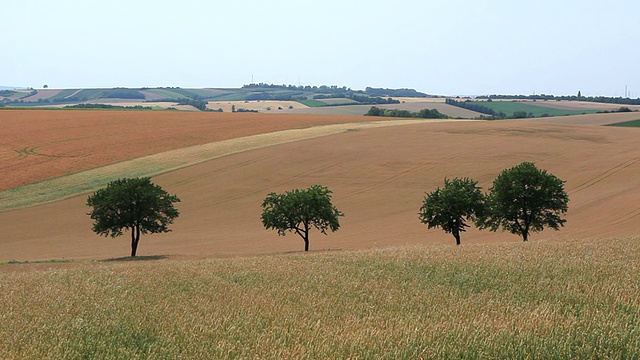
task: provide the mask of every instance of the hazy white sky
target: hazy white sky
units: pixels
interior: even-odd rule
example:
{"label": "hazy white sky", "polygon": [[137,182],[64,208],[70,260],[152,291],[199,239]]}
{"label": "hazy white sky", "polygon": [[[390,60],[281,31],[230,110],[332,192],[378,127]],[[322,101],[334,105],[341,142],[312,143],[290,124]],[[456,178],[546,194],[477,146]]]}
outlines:
{"label": "hazy white sky", "polygon": [[41,88],[46,83],[52,88],[173,86],[188,87],[239,87],[252,81],[278,84],[335,85],[361,89],[367,87],[412,88],[432,94],[570,94],[623,96],[627,85],[632,97],[640,97],[640,0],[553,0],[531,1],[501,0],[451,0],[447,1],[415,0],[327,0],[323,1],[281,0],[264,1],[252,0],[20,0],[3,3],[0,15],[0,27],[3,31],[0,59],[0,85]]}

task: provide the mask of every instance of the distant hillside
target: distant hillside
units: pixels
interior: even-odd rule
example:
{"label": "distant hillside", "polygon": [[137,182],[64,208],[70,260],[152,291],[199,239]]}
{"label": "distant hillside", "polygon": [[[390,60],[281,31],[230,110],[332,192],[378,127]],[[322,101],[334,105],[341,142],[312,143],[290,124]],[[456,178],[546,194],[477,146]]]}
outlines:
{"label": "distant hillside", "polygon": [[238,88],[185,88],[175,87],[153,88],[69,89],[30,89],[26,90],[6,89],[0,90],[0,106],[55,106],[94,103],[99,104],[130,101],[138,102],[134,105],[144,105],[139,102],[166,103],[175,103],[175,105],[191,105],[200,110],[207,110],[207,101],[292,101],[299,102],[308,106],[321,106],[377,104],[388,104],[399,103],[398,99],[393,101],[392,96],[405,96],[426,97],[427,95],[412,89],[380,89],[368,88],[364,91],[335,86],[305,86],[258,84],[251,84]]}

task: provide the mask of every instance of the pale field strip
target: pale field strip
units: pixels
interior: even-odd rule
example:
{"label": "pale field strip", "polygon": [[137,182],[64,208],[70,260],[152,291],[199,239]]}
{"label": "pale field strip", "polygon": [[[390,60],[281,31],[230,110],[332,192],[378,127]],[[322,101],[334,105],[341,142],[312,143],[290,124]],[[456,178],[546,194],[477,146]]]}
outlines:
{"label": "pale field strip", "polygon": [[111,181],[124,177],[141,177],[154,176],[214,159],[238,153],[286,143],[342,133],[348,131],[392,126],[450,121],[465,121],[456,120],[411,119],[413,120],[403,120],[364,122],[328,125],[299,129],[293,129],[232,139],[173,150],[131,160],[120,162],[97,168],[70,174],[36,183],[10,189],[0,192],[0,212],[42,204],[59,200],[94,191],[105,186]]}
{"label": "pale field strip", "polygon": [[280,107],[283,109],[289,109],[290,106],[294,109],[304,109],[309,107],[296,101],[259,100],[261,101],[254,100],[249,101],[208,101],[207,108],[215,110],[222,108],[224,112],[231,112],[234,105],[236,110],[241,109],[249,110],[268,111],[267,108],[271,108],[272,111],[276,111]]}

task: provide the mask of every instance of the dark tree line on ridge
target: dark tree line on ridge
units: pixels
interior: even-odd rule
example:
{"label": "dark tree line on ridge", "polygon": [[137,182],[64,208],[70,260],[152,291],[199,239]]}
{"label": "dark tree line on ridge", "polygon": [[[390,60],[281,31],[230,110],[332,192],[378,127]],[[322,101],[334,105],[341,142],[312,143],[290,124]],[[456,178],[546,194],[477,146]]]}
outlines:
{"label": "dark tree line on ridge", "polygon": [[360,90],[353,90],[345,86],[340,87],[335,85],[328,86],[326,85],[317,86],[303,85],[298,86],[294,85],[281,85],[261,83],[251,84],[243,85],[242,89],[275,89],[280,90],[303,91],[324,94],[338,94],[342,95],[357,94],[367,95],[373,97],[428,97],[429,95],[412,89],[404,88],[400,89],[378,88],[366,87],[364,91]]}
{"label": "dark tree line on ridge", "polygon": [[395,117],[408,118],[415,118],[438,119],[447,119],[450,117],[445,114],[440,113],[437,109],[423,109],[418,112],[412,112],[408,110],[390,109],[384,109],[372,106],[370,110],[364,115],[367,116]]}

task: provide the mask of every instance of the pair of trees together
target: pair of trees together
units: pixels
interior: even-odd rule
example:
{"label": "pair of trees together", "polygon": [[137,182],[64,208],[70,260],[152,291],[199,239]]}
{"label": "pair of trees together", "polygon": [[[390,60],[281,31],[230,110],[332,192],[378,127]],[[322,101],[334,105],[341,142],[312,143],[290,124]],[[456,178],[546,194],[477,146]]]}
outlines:
{"label": "pair of trees together", "polygon": [[444,179],[444,188],[426,194],[418,215],[421,222],[432,228],[439,227],[447,233],[451,233],[456,240],[456,244],[460,245],[460,234],[469,227],[468,222],[473,222],[481,229],[489,228],[492,232],[502,228],[514,234],[522,236],[523,241],[527,241],[531,232],[538,232],[547,227],[557,230],[567,221],[561,217],[568,209],[569,198],[564,189],[564,181],[544,170],[540,170],[532,162],[524,162],[516,166],[502,171],[494,181],[488,195],[484,195],[476,181],[466,178]]}
{"label": "pair of trees together", "polygon": [[[563,187],[564,182],[546,171],[537,169],[533,163],[525,162],[512,168],[505,170],[496,178],[488,195],[483,194],[476,181],[466,178],[445,179],[445,186],[425,195],[419,215],[420,220],[430,228],[439,227],[454,236],[459,246],[460,235],[473,220],[479,228],[489,228],[494,231],[501,227],[515,234],[521,235],[526,242],[530,233],[540,231],[547,227],[557,230],[567,221],[560,216],[567,211],[568,196]],[[179,214],[172,204],[180,201],[177,196],[171,195],[147,178],[119,179],[89,196],[86,204],[94,208],[89,214],[94,221],[93,229],[97,234],[114,237],[122,235],[122,229],[131,229],[131,257],[135,256],[141,234],[168,232],[168,227]],[[305,251],[309,251],[309,232],[314,227],[326,234],[327,230],[336,231],[340,227],[339,218],[345,215],[331,203],[331,192],[326,186],[314,185],[307,189],[296,189],[281,194],[269,193],[262,204],[263,212],[261,217],[264,228],[277,230],[280,236],[290,231],[299,235],[305,243]]]}

